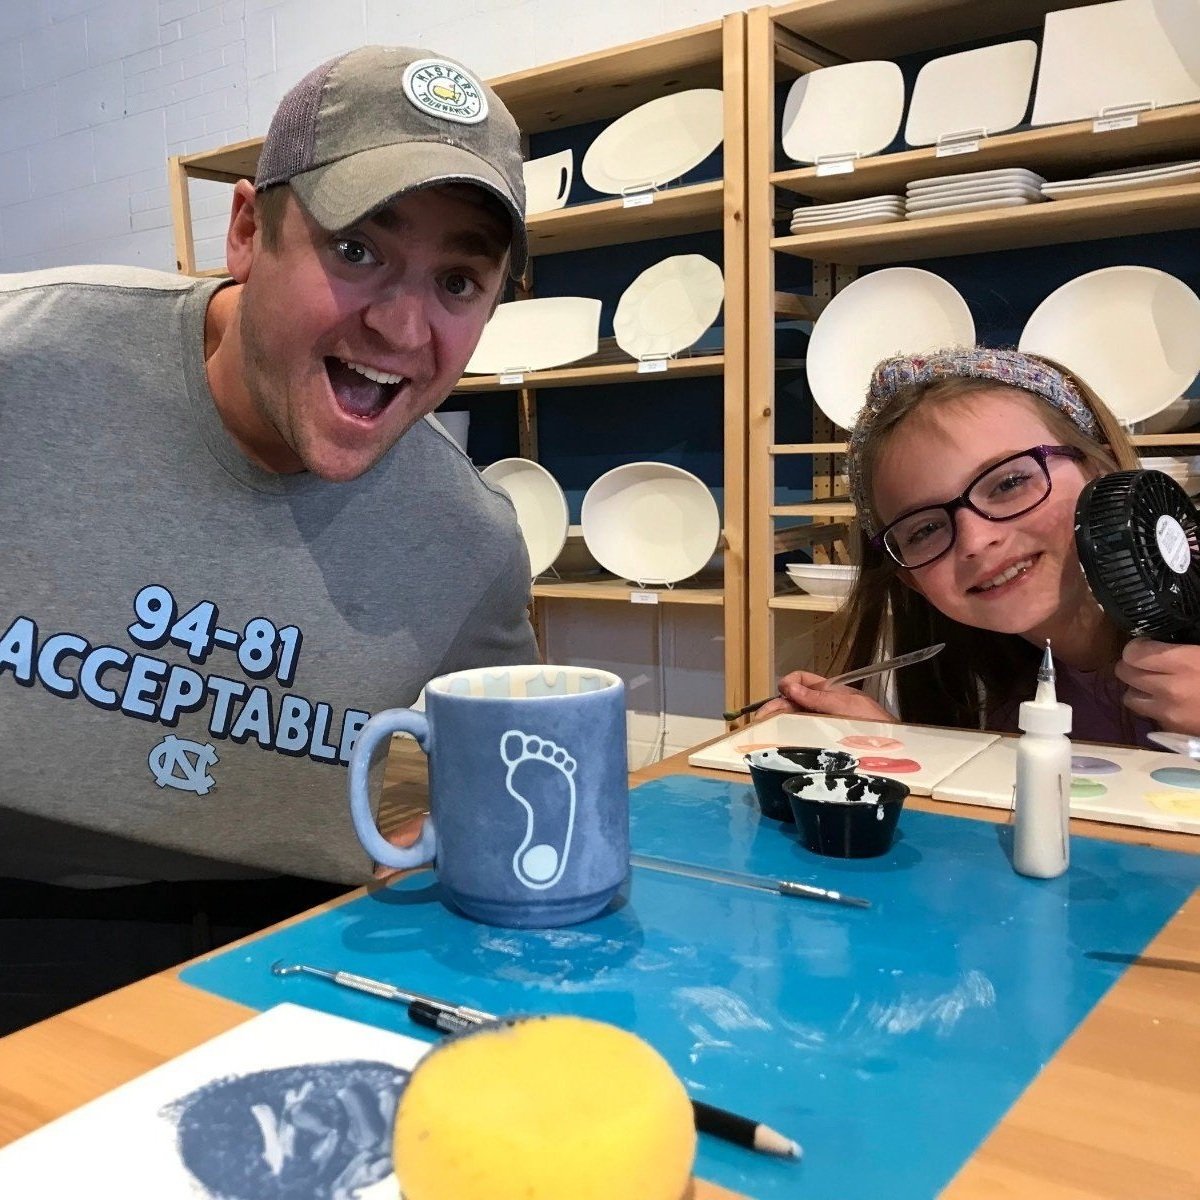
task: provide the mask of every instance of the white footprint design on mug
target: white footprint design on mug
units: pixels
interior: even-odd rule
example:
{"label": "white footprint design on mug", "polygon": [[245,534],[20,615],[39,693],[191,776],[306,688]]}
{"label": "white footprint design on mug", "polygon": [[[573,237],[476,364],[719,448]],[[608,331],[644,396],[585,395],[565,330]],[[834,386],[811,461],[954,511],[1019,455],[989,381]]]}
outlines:
{"label": "white footprint design on mug", "polygon": [[[574,775],[577,763],[569,754],[555,743],[517,730],[508,730],[502,736],[500,742],[501,755],[508,768],[505,783],[509,794],[522,805],[526,812],[527,824],[525,834],[513,857],[513,870],[520,882],[529,888],[541,890],[551,887],[561,879],[567,864],[573,831],[576,801]],[[560,849],[542,840],[533,845],[539,815],[516,787],[516,773],[525,764],[541,764],[558,772],[564,781],[567,805],[565,835]]]}

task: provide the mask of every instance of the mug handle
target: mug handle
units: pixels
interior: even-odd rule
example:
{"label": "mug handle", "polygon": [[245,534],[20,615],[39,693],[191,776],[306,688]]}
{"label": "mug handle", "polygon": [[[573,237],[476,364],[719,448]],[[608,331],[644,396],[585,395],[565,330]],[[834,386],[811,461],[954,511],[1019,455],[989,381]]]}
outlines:
{"label": "mug handle", "polygon": [[380,834],[372,811],[369,781],[369,769],[378,747],[398,731],[412,734],[427,755],[431,727],[425,714],[411,709],[393,709],[383,711],[370,718],[360,731],[351,754],[348,771],[348,782],[351,817],[358,840],[377,864],[396,869],[411,869],[433,861],[436,854],[436,836],[431,816],[426,816],[419,840],[410,847],[396,846]]}

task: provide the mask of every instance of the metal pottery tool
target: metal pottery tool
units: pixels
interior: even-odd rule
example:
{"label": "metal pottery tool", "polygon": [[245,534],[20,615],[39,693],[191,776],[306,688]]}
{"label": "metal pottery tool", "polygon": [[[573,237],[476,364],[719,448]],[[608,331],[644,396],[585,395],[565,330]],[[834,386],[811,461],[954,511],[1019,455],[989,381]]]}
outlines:
{"label": "metal pottery tool", "polygon": [[871,908],[869,900],[812,885],[735,872],[638,854],[630,854],[631,865],[650,870],[792,897],[818,900],[858,908]]}
{"label": "metal pottery tool", "polygon": [[[899,669],[925,661],[935,656],[944,648],[945,643],[938,643],[931,646],[846,672],[827,679],[822,686],[826,687],[859,681],[887,671]],[[727,711],[723,713],[723,718],[728,721],[753,713],[777,696],[770,696],[749,704],[736,711]]]}

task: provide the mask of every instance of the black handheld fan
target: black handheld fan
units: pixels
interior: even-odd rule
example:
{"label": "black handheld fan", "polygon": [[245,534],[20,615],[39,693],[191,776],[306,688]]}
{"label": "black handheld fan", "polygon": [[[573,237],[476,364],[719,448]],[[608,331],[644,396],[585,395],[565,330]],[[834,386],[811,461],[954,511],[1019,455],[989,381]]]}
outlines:
{"label": "black handheld fan", "polygon": [[1107,616],[1122,630],[1136,637],[1147,637],[1166,642],[1200,644],[1200,515],[1186,493],[1170,476],[1152,469],[1115,472],[1090,481],[1081,492],[1076,506],[1074,530],[1078,557],[1091,590]]}

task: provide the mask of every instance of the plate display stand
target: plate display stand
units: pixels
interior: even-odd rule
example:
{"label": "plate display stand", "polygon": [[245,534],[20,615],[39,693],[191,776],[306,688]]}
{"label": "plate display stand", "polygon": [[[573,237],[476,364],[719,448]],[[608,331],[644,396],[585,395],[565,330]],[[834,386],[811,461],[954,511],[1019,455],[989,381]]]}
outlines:
{"label": "plate display stand", "polygon": [[[531,264],[515,298],[540,298],[538,279],[551,273],[538,265],[547,258],[610,247],[614,261],[631,244],[698,234],[720,233],[725,284],[722,348],[643,361],[602,351],[592,358],[545,370],[506,370],[503,374],[465,376],[455,393],[482,409],[499,393],[515,393],[518,453],[539,461],[538,396],[544,390],[666,384],[709,378],[721,379],[719,416],[712,419],[720,438],[724,572],[652,594],[663,606],[700,605],[720,613],[726,708],[746,704],[745,462],[746,458],[745,269],[745,14],[740,12],[705,24],[491,79],[490,83],[511,110],[529,143],[527,156],[541,158],[540,136],[580,127],[584,140],[575,147],[575,183],[587,144],[585,126],[609,127],[630,111],[666,96],[703,89],[710,99],[719,88],[723,112],[722,177],[591,199],[530,215],[528,224]],[[198,270],[187,191],[191,178],[234,182],[254,175],[262,138],[169,160],[178,269],[190,274],[219,274]],[[534,624],[543,639],[546,602],[647,603],[646,593],[623,581],[598,576],[584,580],[557,579],[535,582]],[[629,422],[627,448],[629,460],[650,457],[638,443],[639,422]],[[576,282],[574,294],[589,295],[586,284]],[[709,404],[709,388],[697,403]]]}
{"label": "plate display stand", "polygon": [[[1041,36],[1047,13],[1066,7],[1060,0],[1017,0],[997,6],[962,0],[897,0],[884,6],[867,0],[800,0],[749,12],[747,40],[749,381],[747,534],[749,694],[755,698],[773,693],[778,675],[801,666],[818,671],[828,667],[836,640],[838,599],[801,594],[775,569],[782,536],[808,543],[813,561],[848,561],[849,523],[856,514],[846,489],[845,433],[813,408],[807,441],[777,436],[777,419],[795,416],[796,387],[780,394],[771,329],[784,314],[819,320],[823,307],[865,270],[889,264],[923,265],[959,280],[972,271],[996,297],[1016,286],[1001,252],[1192,229],[1200,225],[1200,183],[1193,177],[1146,179],[1142,185],[1029,205],[935,214],[916,220],[789,228],[780,216],[805,201],[821,204],[903,192],[912,181],[998,169],[1024,168],[1051,180],[1077,178],[1107,170],[1195,158],[1200,138],[1200,102],[1135,113],[1120,122],[1089,120],[1009,131],[961,144],[895,149],[841,163],[798,166],[786,158],[778,139],[784,96],[796,76],[826,66],[888,57],[910,68],[906,112],[919,63],[983,43]],[[777,483],[797,476],[797,462],[811,464],[811,496],[798,504],[777,499]],[[1137,435],[1139,446],[1200,446],[1200,433]],[[797,259],[811,270],[811,287],[801,295],[794,283]],[[1085,248],[1071,251],[1079,275],[1089,270]]]}

